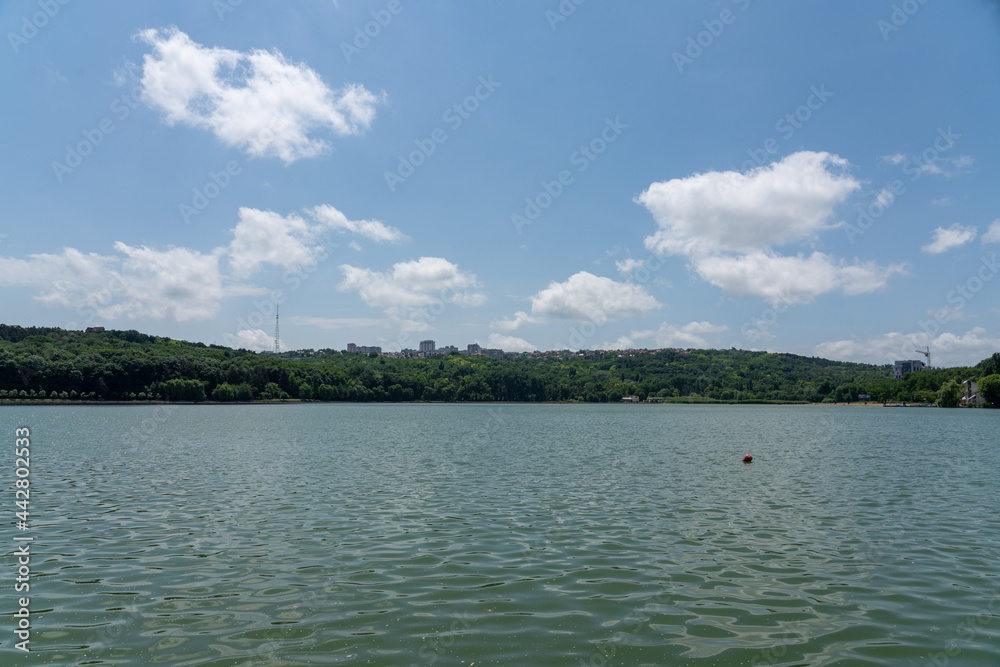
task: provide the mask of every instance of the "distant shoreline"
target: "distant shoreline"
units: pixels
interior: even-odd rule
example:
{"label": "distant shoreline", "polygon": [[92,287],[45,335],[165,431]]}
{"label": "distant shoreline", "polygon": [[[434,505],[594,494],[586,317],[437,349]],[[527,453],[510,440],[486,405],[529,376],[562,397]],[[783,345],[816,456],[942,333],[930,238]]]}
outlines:
{"label": "distant shoreline", "polygon": [[238,402],[204,401],[197,402],[181,401],[98,401],[30,399],[13,401],[0,398],[0,408],[8,406],[56,407],[75,406],[128,406],[133,407],[166,405],[171,406],[199,406],[294,405],[600,405],[645,406],[660,405],[664,406],[691,405],[703,406],[718,405],[796,406],[811,407],[939,407],[935,405],[913,404],[885,404],[874,402],[832,403],[742,401],[667,401],[661,403],[595,403],[579,401],[536,401],[532,402],[506,401],[465,401],[461,402],[433,401],[370,401],[366,402],[352,401],[304,401],[296,399],[276,400],[262,400]]}

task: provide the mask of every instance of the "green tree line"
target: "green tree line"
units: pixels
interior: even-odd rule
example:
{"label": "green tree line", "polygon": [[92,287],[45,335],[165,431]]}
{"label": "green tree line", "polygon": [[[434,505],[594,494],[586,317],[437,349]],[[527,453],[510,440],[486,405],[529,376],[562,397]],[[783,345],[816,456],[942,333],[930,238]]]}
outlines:
{"label": "green tree line", "polygon": [[623,396],[662,397],[668,401],[701,402],[856,402],[862,393],[879,402],[937,402],[941,405],[957,405],[964,391],[962,381],[979,378],[981,394],[999,401],[991,375],[1000,383],[1000,352],[972,368],[935,369],[906,375],[901,381],[893,380],[891,366],[837,362],[813,357],[738,350],[665,350],[647,353],[611,353],[519,355],[512,361],[454,354],[440,359],[399,359],[329,350],[302,356],[264,354],[125,331],[86,333],[53,328],[0,325],[0,400],[35,399],[141,401],[157,400],[242,402],[256,400],[369,401],[502,401],[525,402],[555,401],[618,402]]}

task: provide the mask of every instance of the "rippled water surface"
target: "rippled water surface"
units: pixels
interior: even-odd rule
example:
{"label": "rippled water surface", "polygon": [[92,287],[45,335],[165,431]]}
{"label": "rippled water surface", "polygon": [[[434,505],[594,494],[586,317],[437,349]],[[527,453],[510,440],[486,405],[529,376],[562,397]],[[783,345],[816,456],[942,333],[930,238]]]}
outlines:
{"label": "rippled water surface", "polygon": [[[31,427],[32,655],[13,653],[8,616],[0,664],[189,665],[984,665],[1000,665],[1000,411],[759,406],[289,405],[0,409],[8,436],[8,512],[13,510],[13,426]],[[6,557],[4,581],[13,580],[14,557]]]}

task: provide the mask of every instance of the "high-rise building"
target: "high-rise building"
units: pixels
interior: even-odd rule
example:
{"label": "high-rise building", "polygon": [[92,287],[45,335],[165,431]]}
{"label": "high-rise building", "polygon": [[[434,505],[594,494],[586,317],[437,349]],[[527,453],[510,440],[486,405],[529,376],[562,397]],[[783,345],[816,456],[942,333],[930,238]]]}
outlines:
{"label": "high-rise building", "polygon": [[419,343],[419,352],[432,352],[436,349],[436,345],[434,340],[424,340]]}
{"label": "high-rise building", "polygon": [[901,379],[906,373],[923,371],[925,367],[924,362],[917,360],[905,360],[901,361],[897,360],[894,365],[894,378],[897,380]]}

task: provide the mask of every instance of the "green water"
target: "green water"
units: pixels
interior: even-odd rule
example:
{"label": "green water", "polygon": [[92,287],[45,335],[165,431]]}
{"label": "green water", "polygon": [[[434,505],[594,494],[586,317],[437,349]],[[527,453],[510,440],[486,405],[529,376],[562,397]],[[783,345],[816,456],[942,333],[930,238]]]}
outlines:
{"label": "green water", "polygon": [[[0,664],[6,665],[737,665],[999,665],[1000,655],[1000,411],[759,406],[293,405],[70,408],[9,407],[0,409],[7,440],[4,618]],[[32,535],[30,656],[13,650],[14,535]],[[14,426],[32,428],[30,531],[14,530]]]}

